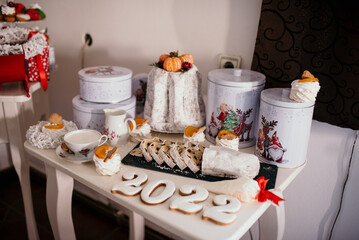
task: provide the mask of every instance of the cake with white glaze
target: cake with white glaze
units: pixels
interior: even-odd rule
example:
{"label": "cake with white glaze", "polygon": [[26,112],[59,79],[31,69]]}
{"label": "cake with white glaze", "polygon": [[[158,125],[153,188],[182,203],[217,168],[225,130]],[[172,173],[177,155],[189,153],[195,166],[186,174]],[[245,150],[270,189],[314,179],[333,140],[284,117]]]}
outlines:
{"label": "cake with white glaze", "polygon": [[186,58],[187,54],[180,56],[176,53],[172,53],[168,55],[162,55],[150,72],[148,76],[146,99],[144,113],[145,118],[150,118],[150,125],[152,130],[163,132],[179,133],[183,133],[187,126],[202,127],[205,122],[205,108],[201,93],[201,75],[197,68],[193,63],[193,58]]}
{"label": "cake with white glaze", "polygon": [[237,178],[242,177],[253,178],[258,175],[260,167],[259,159],[253,154],[242,153],[228,148],[210,145],[212,146],[205,148],[202,159],[202,163],[201,168],[202,174],[214,176]]}

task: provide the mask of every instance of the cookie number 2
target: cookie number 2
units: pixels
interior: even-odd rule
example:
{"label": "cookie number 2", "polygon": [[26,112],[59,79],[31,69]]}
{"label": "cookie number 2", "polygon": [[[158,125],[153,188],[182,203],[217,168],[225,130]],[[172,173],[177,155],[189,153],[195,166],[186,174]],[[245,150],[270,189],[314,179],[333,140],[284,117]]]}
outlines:
{"label": "cookie number 2", "polygon": [[146,173],[142,172],[138,172],[128,171],[123,174],[122,179],[123,177],[123,181],[117,184],[112,188],[111,192],[114,193],[119,193],[126,196],[133,196],[139,193],[142,189],[141,185],[142,185],[147,182],[148,177]]}
{"label": "cookie number 2", "polygon": [[205,209],[203,213],[202,219],[212,221],[220,225],[227,225],[231,224],[235,221],[237,217],[234,213],[238,212],[240,210],[241,204],[239,200],[231,196],[225,195],[218,195],[214,197],[213,202],[215,206],[206,208]]}
{"label": "cookie number 2", "polygon": [[183,185],[179,190],[180,194],[185,196],[176,198],[176,199],[171,202],[170,206],[170,210],[176,210],[186,214],[194,214],[202,210],[203,206],[200,204],[196,204],[196,203],[204,201],[208,198],[208,191],[204,188],[199,186],[191,185]]}

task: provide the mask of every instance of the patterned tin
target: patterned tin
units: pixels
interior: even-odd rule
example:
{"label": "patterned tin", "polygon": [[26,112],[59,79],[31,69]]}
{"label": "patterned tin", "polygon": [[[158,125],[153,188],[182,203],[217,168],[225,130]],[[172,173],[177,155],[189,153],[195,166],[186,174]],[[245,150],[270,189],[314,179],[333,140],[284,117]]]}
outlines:
{"label": "patterned tin", "polygon": [[218,132],[223,129],[236,133],[239,138],[239,148],[243,148],[255,145],[257,114],[258,114],[260,93],[263,90],[265,82],[265,76],[260,73],[248,70],[238,69],[216,69],[208,72],[208,88],[206,116],[206,138],[214,144]]}
{"label": "patterned tin", "polygon": [[260,108],[258,118],[259,129],[258,127],[256,146],[256,155],[264,162],[276,165],[279,167],[290,168],[294,168],[303,165],[306,160],[306,156],[310,134],[314,106],[314,102],[304,103],[300,103],[289,99],[290,89],[282,88],[273,88],[262,91],[261,96]]}
{"label": "patterned tin", "polygon": [[132,96],[132,82],[131,78],[132,76],[132,72],[130,69],[121,67],[113,66],[98,66],[94,67],[91,67],[80,70],[78,73],[80,85],[80,94],[81,98],[85,100],[90,102],[105,103],[116,103],[128,99]]}
{"label": "patterned tin", "polygon": [[121,108],[127,112],[127,118],[135,118],[136,101],[136,97],[134,96],[127,100],[117,103],[112,104],[108,104],[94,103],[86,101],[80,98],[80,95],[78,95],[73,98],[72,102],[73,106],[73,115],[74,121],[79,129],[93,129],[102,132],[105,124],[105,115],[103,109],[116,108]]}

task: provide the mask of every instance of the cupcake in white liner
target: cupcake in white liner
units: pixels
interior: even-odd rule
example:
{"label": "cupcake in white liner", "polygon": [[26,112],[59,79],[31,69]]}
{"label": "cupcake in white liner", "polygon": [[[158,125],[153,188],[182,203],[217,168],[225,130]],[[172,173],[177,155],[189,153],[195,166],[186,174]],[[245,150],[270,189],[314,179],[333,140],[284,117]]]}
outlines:
{"label": "cupcake in white liner", "polygon": [[205,126],[202,127],[198,129],[198,128],[192,126],[188,126],[185,130],[184,134],[184,138],[185,142],[191,142],[195,144],[197,144],[201,143],[205,141],[205,136],[204,132],[206,128]]}
{"label": "cupcake in white liner", "polygon": [[312,75],[309,71],[305,70],[302,75],[302,79],[293,81],[291,84],[291,89],[290,93],[289,98],[297,102],[315,102],[317,94],[318,93],[320,89],[319,80]]}
{"label": "cupcake in white liner", "polygon": [[120,170],[121,162],[121,157],[119,153],[118,152],[118,148],[116,147],[112,147],[109,145],[102,145],[97,148],[96,147],[95,153],[93,159],[95,163],[96,167],[96,172],[100,174],[101,175],[108,175],[110,176],[115,174]]}
{"label": "cupcake in white liner", "polygon": [[136,127],[134,130],[131,122],[130,127],[131,131],[132,130],[130,133],[130,140],[134,142],[140,142],[144,139],[151,138],[151,128],[149,124],[148,125],[149,119],[139,118],[135,118],[134,120],[136,123]]}
{"label": "cupcake in white liner", "polygon": [[226,130],[221,130],[218,134],[216,138],[216,145],[228,148],[235,150],[238,150],[239,146],[239,140],[238,136],[234,133],[230,131]]}

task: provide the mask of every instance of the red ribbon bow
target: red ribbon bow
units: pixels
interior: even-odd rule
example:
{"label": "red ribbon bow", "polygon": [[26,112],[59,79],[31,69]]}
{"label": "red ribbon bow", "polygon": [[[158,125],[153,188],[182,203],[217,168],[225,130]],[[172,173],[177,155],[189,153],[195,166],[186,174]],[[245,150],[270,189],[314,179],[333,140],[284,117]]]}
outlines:
{"label": "red ribbon bow", "polygon": [[284,201],[285,200],[281,198],[276,195],[272,192],[267,190],[265,190],[265,188],[269,180],[269,179],[266,180],[263,175],[257,179],[258,184],[260,188],[260,191],[256,198],[257,198],[259,202],[265,202],[268,200],[272,201],[272,202],[278,206],[279,206],[278,202],[280,201]]}

